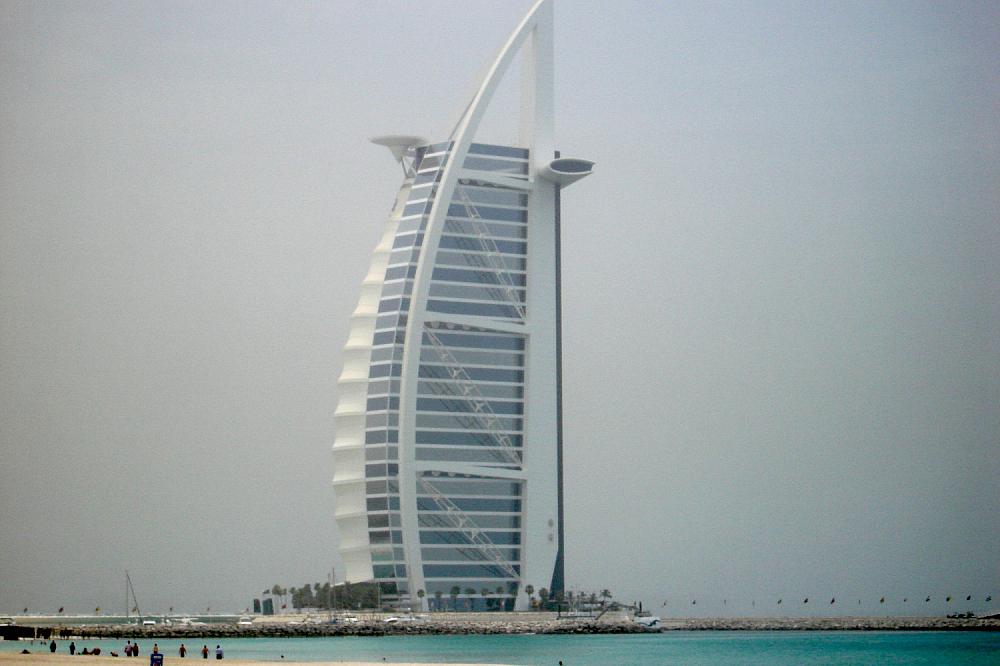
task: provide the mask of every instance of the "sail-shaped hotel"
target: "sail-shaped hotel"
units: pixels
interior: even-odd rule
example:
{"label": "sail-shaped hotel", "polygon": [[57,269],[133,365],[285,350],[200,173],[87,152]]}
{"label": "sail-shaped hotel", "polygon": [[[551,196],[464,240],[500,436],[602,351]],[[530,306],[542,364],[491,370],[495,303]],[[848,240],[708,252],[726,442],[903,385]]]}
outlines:
{"label": "sail-shaped hotel", "polygon": [[[387,146],[404,168],[404,179],[352,316],[335,417],[335,513],[347,581],[378,581],[383,601],[427,610],[457,601],[470,608],[527,608],[530,588],[555,592],[563,589],[563,544],[560,307],[560,189],[591,173],[593,162],[557,156],[553,142],[553,89],[552,0],[538,0],[506,42],[449,138],[436,144],[411,136],[380,137],[373,142]],[[518,54],[522,57],[519,146],[493,145],[475,142],[476,131],[499,83]]]}

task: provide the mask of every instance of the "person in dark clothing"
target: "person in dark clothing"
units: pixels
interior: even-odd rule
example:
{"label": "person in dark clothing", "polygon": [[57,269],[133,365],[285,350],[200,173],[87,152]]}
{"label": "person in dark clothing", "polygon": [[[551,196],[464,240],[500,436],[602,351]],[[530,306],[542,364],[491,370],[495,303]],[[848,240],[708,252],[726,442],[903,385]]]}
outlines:
{"label": "person in dark clothing", "polygon": [[69,646],[69,651],[71,655],[75,655],[76,649],[75,642],[71,642]]}
{"label": "person in dark clothing", "polygon": [[57,645],[55,641],[53,640],[52,640],[49,646],[49,648],[51,653],[55,653],[57,649]]}
{"label": "person in dark clothing", "polygon": [[181,658],[185,658],[187,650],[184,644],[182,642],[179,648],[179,655]]}
{"label": "person in dark clothing", "polygon": [[220,645],[217,645],[215,651],[215,655],[217,660],[219,660],[223,659],[223,651]]}

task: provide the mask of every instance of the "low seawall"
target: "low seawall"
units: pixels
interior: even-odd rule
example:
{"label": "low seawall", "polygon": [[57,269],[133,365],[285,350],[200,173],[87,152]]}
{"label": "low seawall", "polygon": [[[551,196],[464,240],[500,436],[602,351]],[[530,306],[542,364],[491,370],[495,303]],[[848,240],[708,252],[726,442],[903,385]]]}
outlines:
{"label": "low seawall", "polygon": [[958,618],[895,618],[873,617],[809,618],[708,618],[664,619],[659,626],[651,628],[626,620],[594,621],[586,619],[533,619],[522,616],[506,618],[494,613],[490,618],[473,618],[469,614],[462,618],[388,622],[381,619],[370,619],[332,624],[295,624],[279,622],[256,622],[251,626],[221,625],[188,626],[168,625],[143,626],[129,625],[55,626],[46,628],[55,637],[83,637],[96,639],[211,638],[227,638],[351,636],[502,634],[624,634],[682,630],[687,631],[1000,631],[1000,619]]}

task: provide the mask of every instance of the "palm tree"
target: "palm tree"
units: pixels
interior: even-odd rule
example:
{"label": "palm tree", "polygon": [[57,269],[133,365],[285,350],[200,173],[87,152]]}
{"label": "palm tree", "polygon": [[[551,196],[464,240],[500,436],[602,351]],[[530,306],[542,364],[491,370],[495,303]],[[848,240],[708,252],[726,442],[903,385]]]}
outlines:
{"label": "palm tree", "polygon": [[457,611],[457,599],[461,591],[461,587],[457,586],[452,586],[449,593],[452,600],[452,607],[453,611]]}
{"label": "palm tree", "polygon": [[417,590],[417,595],[420,601],[421,610],[423,610],[423,601],[425,597],[426,593],[424,589],[423,590],[422,588]]}
{"label": "palm tree", "polygon": [[466,588],[464,591],[467,597],[467,603],[468,609],[471,613],[472,607],[472,596],[476,595],[476,590],[473,588]]}
{"label": "palm tree", "polygon": [[484,586],[480,591],[481,596],[483,597],[485,601],[486,609],[489,610],[490,604],[488,598],[490,594],[490,590]]}
{"label": "palm tree", "polygon": [[608,600],[612,597],[612,595],[608,589],[603,589],[600,594],[600,595],[604,601],[605,606]]}
{"label": "palm tree", "polygon": [[434,594],[436,601],[436,610],[439,611],[441,610],[441,600],[443,596],[443,592],[439,589],[434,592]]}
{"label": "palm tree", "polygon": [[533,595],[535,590],[533,585],[529,584],[524,587],[524,592],[528,595],[529,599],[529,606],[533,605]]}
{"label": "palm tree", "polygon": [[545,588],[540,588],[538,592],[539,598],[539,606],[540,610],[544,610],[546,603],[549,599],[548,590]]}

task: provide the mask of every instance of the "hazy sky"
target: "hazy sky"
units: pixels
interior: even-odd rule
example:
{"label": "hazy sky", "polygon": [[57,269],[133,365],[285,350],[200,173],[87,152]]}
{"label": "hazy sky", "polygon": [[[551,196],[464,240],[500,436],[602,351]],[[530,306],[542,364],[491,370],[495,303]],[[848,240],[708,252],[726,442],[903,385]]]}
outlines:
{"label": "hazy sky", "polygon": [[[672,613],[773,613],[775,598],[838,596],[833,612],[939,612],[1000,606],[1000,10],[996,2],[608,2],[559,0],[556,5],[557,144],[564,154],[596,160],[596,174],[565,191],[563,246],[567,580],[572,587],[605,588]],[[242,610],[264,587],[322,581],[337,560],[330,451],[342,348],[370,256],[402,177],[398,165],[368,137],[392,132],[446,137],[479,77],[531,1],[97,2],[0,2],[0,611],[122,610],[124,569],[130,570],[143,609]],[[500,102],[485,140],[512,141]],[[977,596],[972,604],[944,604],[945,594]]]}

